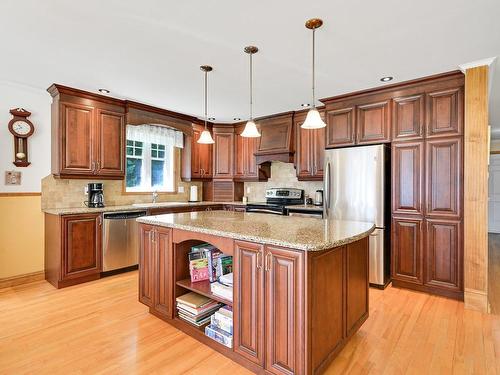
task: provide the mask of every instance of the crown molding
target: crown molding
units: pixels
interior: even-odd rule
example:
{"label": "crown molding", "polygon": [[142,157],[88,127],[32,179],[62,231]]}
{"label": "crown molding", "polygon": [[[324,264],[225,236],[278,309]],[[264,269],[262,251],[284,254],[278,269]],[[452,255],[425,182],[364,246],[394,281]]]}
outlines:
{"label": "crown molding", "polygon": [[469,69],[474,68],[482,66],[488,66],[488,94],[491,94],[493,79],[495,72],[497,56],[494,57],[490,57],[459,65],[459,68],[465,75],[468,68]]}

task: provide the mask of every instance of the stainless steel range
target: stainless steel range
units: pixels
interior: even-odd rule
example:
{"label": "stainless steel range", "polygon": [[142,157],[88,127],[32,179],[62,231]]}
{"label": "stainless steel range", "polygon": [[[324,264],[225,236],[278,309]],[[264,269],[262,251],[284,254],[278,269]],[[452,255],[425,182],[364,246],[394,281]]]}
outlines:
{"label": "stainless steel range", "polygon": [[266,201],[261,203],[248,203],[246,207],[246,212],[253,212],[274,214],[281,215],[287,215],[288,213],[286,206],[293,205],[300,205],[304,203],[304,190],[293,188],[273,188],[267,189],[265,195]]}

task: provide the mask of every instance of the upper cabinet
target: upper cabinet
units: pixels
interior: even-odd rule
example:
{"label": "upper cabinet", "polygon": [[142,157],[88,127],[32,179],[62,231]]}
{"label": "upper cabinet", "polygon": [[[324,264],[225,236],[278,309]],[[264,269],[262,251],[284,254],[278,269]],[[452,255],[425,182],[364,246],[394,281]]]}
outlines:
{"label": "upper cabinet", "polygon": [[426,134],[427,138],[446,136],[461,135],[463,132],[463,87],[454,87],[448,89],[440,90],[427,93],[427,125]]}
{"label": "upper cabinet", "polygon": [[[325,128],[319,129],[305,129],[301,128],[307,114],[306,111],[295,115],[296,147],[295,161],[296,165],[297,176],[299,180],[323,180],[323,175],[324,154],[325,146]],[[321,112],[322,117],[324,118],[324,112]]]}
{"label": "upper cabinet", "polygon": [[216,179],[233,179],[234,155],[234,128],[231,126],[214,126],[213,131],[213,135],[215,143],[214,146],[214,173],[213,177]]}
{"label": "upper cabinet", "polygon": [[350,146],[355,144],[355,120],[354,107],[348,105],[347,107],[338,109],[333,109],[326,112],[326,119],[327,127],[326,132],[327,136],[326,141],[326,147],[333,147]]}
{"label": "upper cabinet", "polygon": [[390,109],[389,111],[390,100],[384,100],[378,102],[358,105],[356,108],[357,142],[359,144],[369,144],[390,142]]}
{"label": "upper cabinet", "polygon": [[393,141],[406,140],[415,140],[423,138],[425,122],[425,117],[424,94],[406,96],[393,98],[392,134]]}
{"label": "upper cabinet", "polygon": [[123,179],[125,172],[124,166],[125,110],[119,101],[111,98],[97,96],[83,95],[69,88],[53,85],[48,89],[53,98],[52,109],[52,173],[58,177],[68,177],[77,178],[93,177]]}
{"label": "upper cabinet", "polygon": [[201,144],[197,142],[201,134],[204,129],[204,126],[193,124],[193,136],[191,140],[191,179],[211,179],[213,176],[213,144]]}

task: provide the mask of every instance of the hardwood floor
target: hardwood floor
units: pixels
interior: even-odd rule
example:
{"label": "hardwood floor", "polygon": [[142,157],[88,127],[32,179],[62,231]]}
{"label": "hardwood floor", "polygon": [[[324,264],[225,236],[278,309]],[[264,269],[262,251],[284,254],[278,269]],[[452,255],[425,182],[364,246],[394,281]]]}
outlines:
{"label": "hardwood floor", "polygon": [[[59,290],[43,281],[0,290],[0,374],[211,374],[248,374],[247,370],[160,320],[149,314],[146,307],[137,302],[137,271]],[[384,291],[370,289],[370,317],[329,368],[326,374],[500,374],[500,317],[465,310],[460,302],[416,292],[389,287]]]}
{"label": "hardwood floor", "polygon": [[489,248],[488,271],[488,294],[491,312],[491,313],[496,315],[500,315],[500,234],[489,233],[488,238],[489,243],[488,248]]}

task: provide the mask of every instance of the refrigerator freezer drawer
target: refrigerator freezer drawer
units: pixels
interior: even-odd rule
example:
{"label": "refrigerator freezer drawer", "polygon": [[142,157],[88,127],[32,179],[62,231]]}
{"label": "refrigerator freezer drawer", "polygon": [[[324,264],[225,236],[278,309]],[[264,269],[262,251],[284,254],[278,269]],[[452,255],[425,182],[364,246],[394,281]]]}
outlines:
{"label": "refrigerator freezer drawer", "polygon": [[375,231],[370,234],[369,239],[369,280],[370,284],[384,285],[385,280],[384,275],[384,229],[375,229]]}

